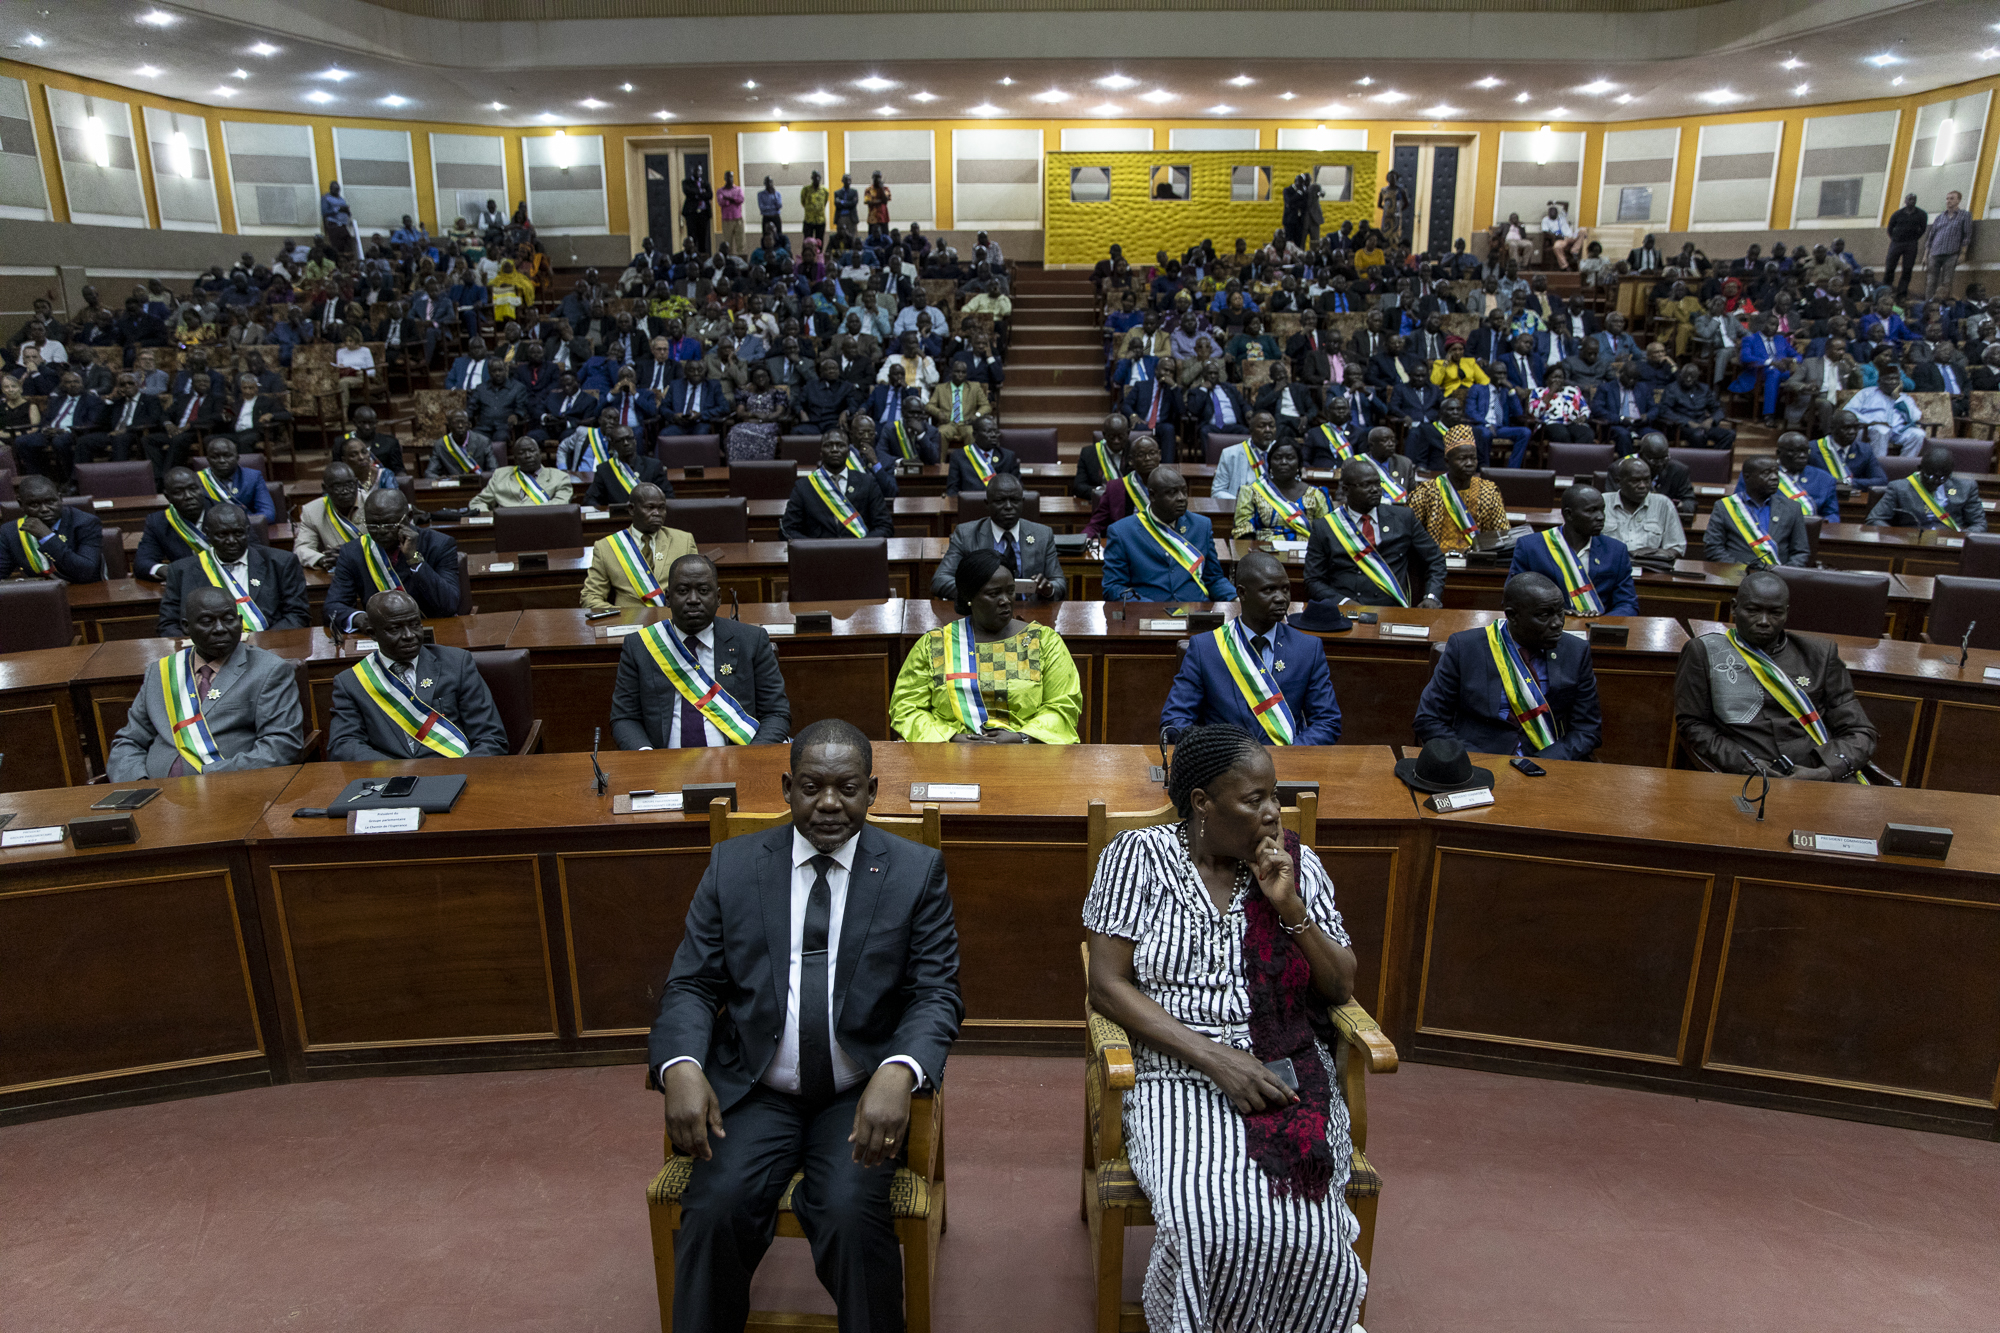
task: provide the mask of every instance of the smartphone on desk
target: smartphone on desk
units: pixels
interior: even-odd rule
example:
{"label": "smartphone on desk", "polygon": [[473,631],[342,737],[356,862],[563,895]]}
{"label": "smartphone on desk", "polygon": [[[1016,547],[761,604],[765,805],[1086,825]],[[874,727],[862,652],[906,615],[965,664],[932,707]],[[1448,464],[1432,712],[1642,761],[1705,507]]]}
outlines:
{"label": "smartphone on desk", "polygon": [[142,787],[113,792],[93,803],[91,808],[99,810],[130,811],[139,809],[160,794],[160,788]]}
{"label": "smartphone on desk", "polygon": [[405,775],[384,780],[375,794],[378,799],[405,799],[413,793],[418,781],[417,776]]}
{"label": "smartphone on desk", "polygon": [[1546,770],[1527,756],[1516,756],[1509,761],[1510,765],[1526,776],[1533,777],[1546,776]]}

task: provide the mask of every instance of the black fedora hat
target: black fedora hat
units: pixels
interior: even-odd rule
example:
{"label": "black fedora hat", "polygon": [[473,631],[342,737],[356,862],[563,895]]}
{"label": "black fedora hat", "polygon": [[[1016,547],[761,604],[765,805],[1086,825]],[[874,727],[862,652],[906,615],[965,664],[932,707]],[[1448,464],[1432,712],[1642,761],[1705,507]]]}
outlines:
{"label": "black fedora hat", "polygon": [[1464,744],[1456,738],[1439,738],[1427,742],[1419,757],[1399,760],[1395,766],[1396,776],[1414,789],[1429,793],[1440,793],[1492,786],[1495,778],[1490,770],[1474,766],[1470,761]]}
{"label": "black fedora hat", "polygon": [[1340,611],[1338,603],[1333,601],[1315,601],[1306,603],[1301,612],[1289,616],[1287,623],[1299,630],[1310,633],[1335,633],[1350,630],[1354,623]]}

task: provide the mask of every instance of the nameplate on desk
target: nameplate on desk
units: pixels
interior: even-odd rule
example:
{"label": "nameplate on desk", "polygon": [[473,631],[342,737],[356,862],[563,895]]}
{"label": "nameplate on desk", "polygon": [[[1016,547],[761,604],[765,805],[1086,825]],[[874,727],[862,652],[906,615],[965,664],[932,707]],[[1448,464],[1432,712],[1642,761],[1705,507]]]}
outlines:
{"label": "nameplate on desk", "polygon": [[1791,845],[1795,850],[1825,852],[1874,857],[1879,855],[1878,840],[1811,833],[1795,829],[1790,836]]}
{"label": "nameplate on desk", "polygon": [[1429,639],[1431,635],[1431,626],[1395,623],[1380,623],[1379,628],[1380,632],[1389,636],[1425,639]]}
{"label": "nameplate on desk", "polygon": [[515,562],[496,562],[488,564],[486,572],[490,574],[513,572],[517,567]]}
{"label": "nameplate on desk", "polygon": [[2000,682],[2000,667],[1985,667],[1982,678],[1986,681],[1993,682]]}
{"label": "nameplate on desk", "polygon": [[359,834],[404,833],[419,831],[422,826],[424,812],[419,806],[357,809],[348,812],[348,832]]}
{"label": "nameplate on desk", "polygon": [[912,783],[910,787],[910,800],[914,802],[925,801],[947,801],[976,802],[980,800],[980,783]]}
{"label": "nameplate on desk", "polygon": [[627,794],[613,795],[612,814],[634,814],[680,812],[684,806],[682,792],[668,793],[653,793],[642,796]]}
{"label": "nameplate on desk", "polygon": [[777,623],[758,626],[769,636],[789,636],[795,634],[795,626],[788,623]]}
{"label": "nameplate on desk", "polygon": [[1494,804],[1494,794],[1490,788],[1477,788],[1451,793],[1441,793],[1431,797],[1431,802],[1438,813],[1451,813]]}
{"label": "nameplate on desk", "polygon": [[1527,514],[1524,512],[1508,511],[1505,516],[1509,522],[1518,523],[1523,523],[1527,521]]}
{"label": "nameplate on desk", "polygon": [[1445,556],[1445,562],[1448,570],[1454,569],[1461,570],[1468,568],[1466,557],[1461,554],[1452,553]]}
{"label": "nameplate on desk", "polygon": [[0,834],[0,847],[10,848],[59,843],[65,839],[66,831],[62,825],[8,830]]}
{"label": "nameplate on desk", "polygon": [[348,650],[359,655],[365,655],[379,650],[377,641],[370,639],[356,639],[348,641]]}
{"label": "nameplate on desk", "polygon": [[1717,485],[1699,485],[1694,488],[1698,495],[1709,497],[1719,497],[1726,494],[1725,488]]}
{"label": "nameplate on desk", "polygon": [[611,516],[609,509],[586,508],[582,512],[582,518],[586,520],[608,520]]}
{"label": "nameplate on desk", "polygon": [[92,506],[94,510],[109,510],[115,508],[115,501],[111,500],[93,500]]}
{"label": "nameplate on desk", "polygon": [[1954,549],[1963,547],[1965,543],[1963,538],[1951,538],[1941,537],[1936,540],[1935,545],[1942,548]]}
{"label": "nameplate on desk", "polygon": [[456,489],[461,485],[458,479],[439,479],[432,483],[432,489]]}
{"label": "nameplate on desk", "polygon": [[1184,618],[1165,617],[1163,618],[1143,618],[1139,626],[1142,631],[1170,633],[1180,634],[1188,632],[1188,626]]}
{"label": "nameplate on desk", "polygon": [[630,624],[603,627],[599,630],[599,634],[606,639],[621,638],[641,631],[646,627],[642,625]]}
{"label": "nameplate on desk", "polygon": [[487,514],[468,516],[461,521],[470,526],[492,526],[495,521],[494,516]]}

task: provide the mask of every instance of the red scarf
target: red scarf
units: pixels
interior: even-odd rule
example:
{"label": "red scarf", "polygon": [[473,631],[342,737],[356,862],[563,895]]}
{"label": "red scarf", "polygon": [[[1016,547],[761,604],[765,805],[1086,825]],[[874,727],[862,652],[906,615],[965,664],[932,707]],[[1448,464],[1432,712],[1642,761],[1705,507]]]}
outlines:
{"label": "red scarf", "polygon": [[[1337,1171],[1327,1139],[1331,1091],[1327,1069],[1317,1053],[1316,1040],[1327,1036],[1323,1005],[1313,989],[1310,964],[1296,940],[1284,930],[1275,908],[1259,891],[1245,895],[1245,966],[1250,1005],[1249,1029],[1255,1058],[1266,1063],[1291,1057],[1298,1080],[1299,1101],[1246,1116],[1247,1151],[1267,1176],[1273,1197],[1297,1196],[1315,1204],[1325,1199]],[[1294,866],[1295,882],[1301,881],[1300,844],[1296,834],[1285,832],[1282,843]]]}

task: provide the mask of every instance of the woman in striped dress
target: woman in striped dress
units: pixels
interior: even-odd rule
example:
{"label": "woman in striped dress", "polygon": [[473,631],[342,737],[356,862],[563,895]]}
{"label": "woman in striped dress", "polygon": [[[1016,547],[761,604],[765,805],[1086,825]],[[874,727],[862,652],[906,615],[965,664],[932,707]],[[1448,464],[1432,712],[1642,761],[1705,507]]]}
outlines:
{"label": "woman in striped dress", "polygon": [[[1355,967],[1329,878],[1314,852],[1281,831],[1274,770],[1265,747],[1236,727],[1206,726],[1184,731],[1175,749],[1168,785],[1181,822],[1123,833],[1104,850],[1083,913],[1090,940],[1091,1003],[1133,1036],[1138,1083],[1125,1097],[1124,1131],[1133,1172],[1151,1202],[1158,1229],[1144,1287],[1144,1311],[1153,1333],[1195,1333],[1199,1330],[1340,1333],[1354,1327],[1367,1279],[1351,1247],[1359,1228],[1343,1197],[1351,1156],[1347,1112],[1337,1088],[1324,1011],[1348,998]],[[1297,1091],[1270,1067],[1288,1062]]]}

